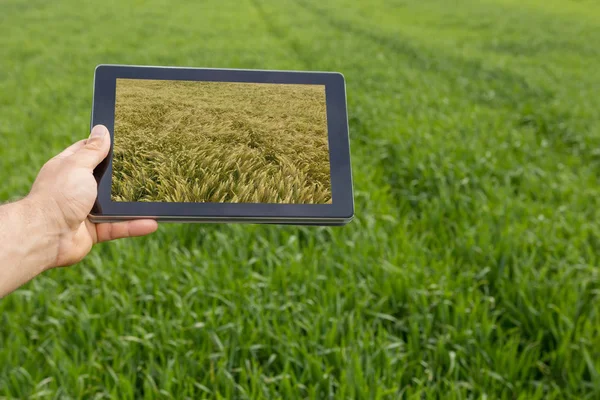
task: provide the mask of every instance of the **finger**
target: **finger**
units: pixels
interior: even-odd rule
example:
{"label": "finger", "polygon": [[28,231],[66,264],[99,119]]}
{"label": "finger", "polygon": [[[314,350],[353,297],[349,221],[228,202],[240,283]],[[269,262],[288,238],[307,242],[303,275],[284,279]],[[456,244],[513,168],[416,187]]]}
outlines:
{"label": "finger", "polygon": [[113,223],[101,223],[96,225],[97,238],[98,242],[103,242],[123,238],[141,236],[147,235],[156,231],[158,227],[156,220],[135,220],[133,221],[128,221]]}
{"label": "finger", "polygon": [[71,145],[65,149],[60,153],[53,158],[64,158],[68,157],[72,155],[82,148],[83,148],[87,140],[88,139],[85,139],[78,141]]}
{"label": "finger", "polygon": [[82,148],[75,152],[72,156],[79,164],[90,169],[93,169],[107,156],[110,149],[110,136],[107,128],[102,125],[96,125],[92,130],[90,136]]}

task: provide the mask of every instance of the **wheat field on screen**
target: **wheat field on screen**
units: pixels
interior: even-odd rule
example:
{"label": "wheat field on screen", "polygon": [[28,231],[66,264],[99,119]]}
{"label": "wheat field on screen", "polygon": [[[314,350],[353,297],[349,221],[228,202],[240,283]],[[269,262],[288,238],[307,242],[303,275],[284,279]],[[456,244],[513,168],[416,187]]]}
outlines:
{"label": "wheat field on screen", "polygon": [[112,201],[273,203],[318,204],[331,202],[331,193],[325,97],[325,87],[320,85],[274,84],[117,79],[112,186]]}

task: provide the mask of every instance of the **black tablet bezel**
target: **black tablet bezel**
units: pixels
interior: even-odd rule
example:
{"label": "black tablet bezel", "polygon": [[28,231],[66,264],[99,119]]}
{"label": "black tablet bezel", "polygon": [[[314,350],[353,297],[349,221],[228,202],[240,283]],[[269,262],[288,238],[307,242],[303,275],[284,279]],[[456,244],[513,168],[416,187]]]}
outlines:
{"label": "black tablet bezel", "polygon": [[212,217],[228,219],[242,218],[313,219],[318,220],[329,219],[348,220],[352,218],[354,212],[346,102],[345,83],[343,74],[331,72],[313,72],[223,69],[137,66],[115,65],[100,65],[96,67],[94,78],[94,90],[91,125],[103,124],[109,129],[113,144],[116,78],[141,79],[175,80],[296,84],[317,84],[325,86],[326,94],[328,133],[331,176],[332,204],[226,203],[136,202],[114,202],[110,199],[112,172],[112,144],[110,154],[94,171],[98,184],[98,196],[91,214],[95,218],[110,217],[129,217],[133,218],[142,216],[191,218],[198,217]]}

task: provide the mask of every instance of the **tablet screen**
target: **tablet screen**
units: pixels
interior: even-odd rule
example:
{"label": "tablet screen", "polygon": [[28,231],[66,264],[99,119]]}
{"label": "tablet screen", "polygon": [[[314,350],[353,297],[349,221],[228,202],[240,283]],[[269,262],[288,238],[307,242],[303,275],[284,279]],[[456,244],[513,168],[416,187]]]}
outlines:
{"label": "tablet screen", "polygon": [[114,137],[112,167],[111,200],[118,202],[191,202],[248,203],[324,204],[332,202],[325,89],[325,85],[185,81],[117,78],[116,83]]}

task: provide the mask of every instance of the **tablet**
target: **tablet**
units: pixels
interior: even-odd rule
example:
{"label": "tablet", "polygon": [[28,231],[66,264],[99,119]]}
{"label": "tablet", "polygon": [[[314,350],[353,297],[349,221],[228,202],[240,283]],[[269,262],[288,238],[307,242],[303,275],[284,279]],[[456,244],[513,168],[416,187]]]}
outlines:
{"label": "tablet", "polygon": [[98,65],[95,70],[91,125],[104,124],[111,133],[111,150],[108,156],[94,171],[98,186],[98,196],[90,215],[92,222],[108,222],[144,218],[175,222],[238,222],[321,225],[343,225],[352,219],[354,211],[344,76],[339,73],[112,65]]}

